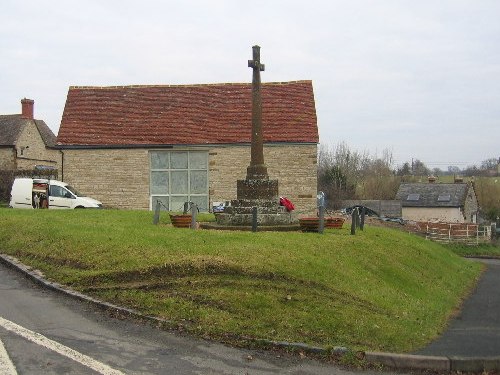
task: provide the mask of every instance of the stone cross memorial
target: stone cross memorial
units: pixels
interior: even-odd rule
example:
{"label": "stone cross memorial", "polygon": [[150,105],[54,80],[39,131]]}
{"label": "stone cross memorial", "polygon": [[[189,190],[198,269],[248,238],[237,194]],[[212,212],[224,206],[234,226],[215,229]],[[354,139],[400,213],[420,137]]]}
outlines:
{"label": "stone cross memorial", "polygon": [[260,63],[260,46],[253,46],[253,60],[248,60],[248,67],[253,68],[252,91],[252,126],[251,161],[250,165],[247,169],[247,179],[268,179],[267,168],[264,163],[262,127],[262,108],[261,85],[260,72],[265,70],[265,65]]}
{"label": "stone cross memorial", "polygon": [[264,160],[262,109],[261,82],[260,72],[264,70],[264,65],[260,61],[260,47],[256,45],[253,49],[253,59],[248,61],[248,67],[253,69],[252,90],[252,116],[251,159],[250,164],[247,168],[246,180],[237,180],[237,199],[231,201],[231,206],[225,208],[224,212],[216,215],[217,225],[229,229],[236,229],[251,226],[253,231],[257,223],[260,230],[292,230],[297,229],[297,219],[283,207],[279,205],[278,180],[270,180]]}
{"label": "stone cross memorial", "polygon": [[263,143],[262,104],[260,71],[264,71],[265,67],[260,61],[260,46],[253,46],[253,60],[248,60],[248,66],[253,69],[252,90],[252,126],[251,149],[251,161],[247,169],[246,180],[237,180],[237,199],[246,199],[273,200],[278,199],[278,180],[270,180],[267,172],[267,168],[264,162]]}

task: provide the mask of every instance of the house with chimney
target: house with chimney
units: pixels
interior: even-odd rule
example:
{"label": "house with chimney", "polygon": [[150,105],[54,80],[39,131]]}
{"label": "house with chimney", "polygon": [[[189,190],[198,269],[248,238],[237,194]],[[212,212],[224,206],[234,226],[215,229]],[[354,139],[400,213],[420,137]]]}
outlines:
{"label": "house with chimney", "polygon": [[[215,84],[90,87],[70,87],[68,93],[56,145],[62,153],[61,178],[83,192],[103,202],[104,206],[131,209],[153,209],[159,200],[165,209],[178,212],[186,201],[195,202],[202,211],[209,211],[215,203],[236,199],[236,181],[244,179],[250,162],[252,118],[252,87],[250,83],[219,83]],[[316,211],[317,179],[317,148],[319,139],[312,81],[262,83],[262,110],[264,157],[270,179],[279,179],[279,195],[288,197],[295,205],[297,213],[309,214]]]}
{"label": "house with chimney", "polygon": [[479,208],[477,197],[474,188],[473,184],[463,182],[463,179],[457,178],[454,183],[436,183],[435,178],[429,177],[429,183],[402,183],[400,186],[396,195],[396,200],[401,201],[402,209],[402,219],[420,222],[468,223],[476,223],[478,218]]}
{"label": "house with chimney", "polygon": [[33,170],[36,168],[58,168],[60,157],[60,152],[54,148],[56,143],[56,137],[51,130],[43,120],[35,119],[34,114],[34,101],[30,99],[21,99],[21,114],[0,115],[0,170],[18,171],[27,170]]}

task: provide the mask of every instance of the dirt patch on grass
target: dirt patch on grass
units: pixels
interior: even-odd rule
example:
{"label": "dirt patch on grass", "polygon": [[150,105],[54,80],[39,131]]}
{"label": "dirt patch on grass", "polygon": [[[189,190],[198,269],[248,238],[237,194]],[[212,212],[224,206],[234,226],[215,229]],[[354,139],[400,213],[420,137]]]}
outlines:
{"label": "dirt patch on grass", "polygon": [[341,305],[346,304],[353,305],[364,311],[369,311],[376,314],[389,315],[389,313],[369,301],[338,289],[332,288],[317,282],[295,278],[277,273],[265,272],[261,273],[251,272],[241,267],[225,264],[221,262],[204,262],[204,264],[170,264],[141,271],[114,272],[102,275],[88,277],[78,283],[78,289],[85,293],[98,294],[111,292],[116,293],[128,291],[139,291],[152,293],[157,298],[174,298],[188,300],[195,304],[227,309],[227,303],[208,297],[212,295],[217,295],[217,291],[222,289],[233,290],[237,293],[243,289],[250,291],[258,291],[280,296],[285,300],[292,295],[295,301],[309,299],[329,300],[333,304]]}
{"label": "dirt patch on grass", "polygon": [[35,254],[26,252],[20,250],[16,252],[15,256],[20,259],[32,260],[39,263],[44,263],[52,266],[59,267],[64,267],[71,268],[77,270],[89,270],[93,267],[89,265],[78,260],[63,258],[62,259],[54,256],[46,255]]}

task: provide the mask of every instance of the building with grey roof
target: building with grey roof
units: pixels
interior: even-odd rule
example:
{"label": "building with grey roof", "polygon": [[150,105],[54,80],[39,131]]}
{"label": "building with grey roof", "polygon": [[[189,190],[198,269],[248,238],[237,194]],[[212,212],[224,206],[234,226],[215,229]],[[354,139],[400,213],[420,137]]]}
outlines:
{"label": "building with grey roof", "polygon": [[38,120],[34,118],[34,101],[30,99],[21,99],[21,114],[0,115],[0,170],[32,170],[36,167],[52,167],[57,168],[60,160],[60,152],[53,147],[56,145],[56,137],[51,130],[43,120]]}
{"label": "building with grey roof", "polygon": [[452,183],[432,183],[402,183],[396,195],[396,199],[401,201],[402,205],[402,213],[403,219],[417,221],[425,221],[455,223],[476,223],[479,208],[477,198],[472,184],[460,182]]}

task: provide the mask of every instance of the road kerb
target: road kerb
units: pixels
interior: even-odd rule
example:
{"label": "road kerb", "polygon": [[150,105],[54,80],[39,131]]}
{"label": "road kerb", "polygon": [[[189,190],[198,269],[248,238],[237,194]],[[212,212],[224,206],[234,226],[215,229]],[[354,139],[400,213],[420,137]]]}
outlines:
{"label": "road kerb", "polygon": [[450,359],[450,367],[451,371],[458,372],[473,372],[494,371],[498,371],[500,368],[500,357],[471,358],[463,357],[452,356]]}
{"label": "road kerb", "polygon": [[446,357],[403,354],[376,352],[365,352],[365,360],[368,364],[381,365],[397,369],[423,369],[441,371],[449,371],[451,367],[450,364],[450,359]]}

